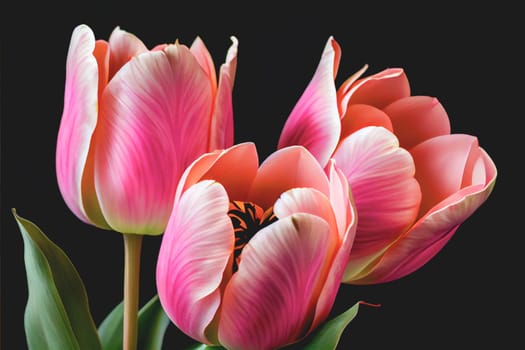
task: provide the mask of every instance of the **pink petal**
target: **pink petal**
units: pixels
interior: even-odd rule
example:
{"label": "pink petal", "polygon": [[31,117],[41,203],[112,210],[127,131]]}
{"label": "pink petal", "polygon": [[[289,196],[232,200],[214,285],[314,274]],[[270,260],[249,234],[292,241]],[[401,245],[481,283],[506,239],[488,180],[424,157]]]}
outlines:
{"label": "pink petal", "polygon": [[384,108],[384,112],[389,115],[394,127],[394,132],[399,140],[401,147],[409,150],[414,146],[430,138],[441,135],[450,134],[450,122],[447,113],[440,102],[435,98],[427,96],[411,96],[397,100]]}
{"label": "pink petal", "polygon": [[307,148],[320,163],[324,167],[332,154],[339,140],[340,128],[340,117],[338,112],[336,90],[334,82],[335,67],[337,67],[340,48],[333,38],[329,38],[316,71],[311,81],[289,116],[282,131],[278,144],[278,149],[292,145],[301,145]]}
{"label": "pink petal", "polygon": [[335,300],[347,265],[350,257],[350,253],[355,239],[358,220],[354,201],[343,173],[336,167],[332,165],[329,170],[331,193],[330,197],[336,216],[339,226],[339,248],[330,268],[327,279],[320,294],[316,309],[314,320],[312,323],[310,330],[314,329],[327,318],[333,306]]}
{"label": "pink petal", "polygon": [[217,88],[217,80],[215,67],[214,62],[207,48],[201,38],[197,36],[191,45],[190,50],[197,60],[202,68],[206,73],[212,85],[213,91],[215,92]]}
{"label": "pink petal", "polygon": [[218,157],[210,167],[207,172],[202,175],[201,179],[212,179],[217,181],[223,185],[232,200],[242,200],[246,199],[257,172],[258,166],[258,157],[256,148],[254,143],[247,142],[246,143],[238,144],[220,153]]}
{"label": "pink petal", "polygon": [[[447,198],[422,218],[392,246],[388,249],[383,257],[368,275],[359,280],[353,281],[354,284],[374,284],[387,282],[401,278],[417,270],[433,258],[452,237],[460,225],[472,215],[486,200],[494,187],[496,176],[492,173],[493,177],[484,185],[476,185],[464,188]],[[491,163],[490,158],[486,158],[487,162]]]}
{"label": "pink petal", "polygon": [[132,58],[148,50],[142,41],[134,35],[126,31],[122,30],[117,26],[112,32],[109,39],[110,50],[111,56],[110,55],[109,79],[112,79],[113,77],[120,68]]}
{"label": "pink petal", "polygon": [[185,171],[182,176],[177,189],[176,201],[188,187],[203,179],[212,179],[221,183],[226,189],[229,195],[232,200],[245,200],[250,187],[257,172],[258,166],[258,158],[257,151],[254,144],[250,142],[245,142],[233,146],[223,151],[216,151],[209,153],[203,155],[194,161]]}
{"label": "pink petal", "polygon": [[221,149],[233,146],[234,136],[234,128],[233,115],[232,96],[237,64],[237,50],[238,42],[235,37],[230,37],[233,43],[228,52],[225,63],[221,66],[220,71],[219,84],[215,101],[214,111],[211,122],[210,141],[209,149]]}
{"label": "pink petal", "polygon": [[319,217],[328,223],[331,231],[338,233],[338,228],[335,215],[328,197],[319,191],[311,188],[293,188],[281,194],[281,195],[274,205],[274,214],[280,219],[290,216],[296,213],[308,213]]}
{"label": "pink petal", "polygon": [[[416,146],[411,151],[417,169],[416,177],[422,189],[423,197],[419,215],[423,215],[435,205],[454,193],[460,190],[463,185],[465,177],[472,181],[473,172],[476,161],[483,159],[478,146],[477,138],[473,136],[461,134],[454,134],[435,137]],[[485,181],[484,177],[477,181]]]}
{"label": "pink petal", "polygon": [[329,188],[328,182],[323,170],[311,153],[301,146],[289,146],[273,153],[262,163],[256,176],[250,193],[248,199],[265,209],[271,207],[281,194],[287,190],[296,187],[311,187],[317,189],[328,196]]}
{"label": "pink petal", "polygon": [[238,271],[233,276],[225,290],[219,329],[219,341],[229,349],[275,349],[298,340],[305,336],[311,324],[318,295],[326,276],[323,272],[331,260],[336,248],[337,237],[331,234],[327,223],[318,217],[307,214],[296,214],[280,220],[258,232],[244,249]]}
{"label": "pink petal", "polygon": [[365,64],[362,68],[353,74],[348,78],[344,82],[337,90],[337,96],[339,112],[342,119],[347,112],[348,102],[351,96],[348,92],[352,87],[355,81],[360,78],[363,73],[368,69],[368,65]]}
{"label": "pink petal", "polygon": [[399,68],[389,68],[368,77],[362,78],[356,81],[348,92],[350,96],[348,99],[348,104],[368,104],[381,109],[391,103],[398,99],[410,96],[410,88],[408,80],[403,70]]}
{"label": "pink petal", "polygon": [[349,264],[349,270],[356,271],[363,263],[362,258],[367,260],[394,240],[398,235],[409,227],[415,220],[421,199],[421,193],[417,182],[414,177],[415,169],[413,161],[409,153],[398,145],[396,137],[387,130],[381,127],[366,127],[349,136],[342,144],[334,156],[337,165],[346,176],[353,196],[359,217],[357,231]]}
{"label": "pink petal", "polygon": [[359,104],[353,104],[348,106],[345,114],[341,121],[342,127],[340,140],[342,140],[354,132],[366,126],[381,126],[393,132],[393,127],[389,115],[377,108],[369,105]]}
{"label": "pink petal", "polygon": [[221,301],[221,292],[220,288],[225,271],[231,269],[231,259],[234,243],[233,227],[227,213],[229,206],[229,199],[223,187],[217,183],[209,180],[200,182],[190,187],[176,204],[162,240],[158,258],[156,276],[158,294],[163,307],[170,318],[182,331],[200,342],[210,343],[205,331],[214,318]]}
{"label": "pink petal", "polygon": [[283,193],[274,205],[274,212],[279,219],[300,212],[312,214],[320,217],[329,223],[332,232],[339,232],[338,251],[334,261],[330,263],[327,280],[323,286],[316,309],[314,320],[310,328],[311,331],[328,316],[333,306],[350,253],[357,226],[357,218],[354,207],[349,200],[348,189],[344,176],[334,165],[331,159],[329,168],[331,192],[330,197],[331,205],[326,196],[316,190],[303,188],[297,188]]}
{"label": "pink petal", "polygon": [[207,77],[187,47],[180,45],[170,45],[164,51],[150,52],[138,56],[123,67],[108,84],[101,105],[102,120],[99,126],[95,170],[97,191],[105,217],[114,230],[125,233],[159,234],[163,231],[172,208],[177,183],[184,169],[199,156],[207,151],[209,124],[212,102],[211,88]]}
{"label": "pink petal", "polygon": [[[98,89],[99,79],[97,60],[93,54],[95,47],[95,38],[91,29],[85,25],[79,25],[73,31],[67,57],[66,70],[66,76],[63,113],[57,138],[56,157],[56,172],[58,185],[65,202],[73,213],[84,222],[91,223],[101,226],[105,226],[103,220],[92,221],[90,214],[85,211],[83,204],[82,184],[85,168],[89,154],[91,139],[97,124]],[[95,188],[85,188],[86,195],[95,196]]]}
{"label": "pink petal", "polygon": [[347,230],[349,224],[354,221],[353,214],[354,208],[353,197],[349,188],[348,182],[343,172],[335,165],[335,159],[331,158],[329,162],[326,169],[325,169],[329,179],[330,193],[329,197],[335,214],[339,236],[341,241],[342,241]]}

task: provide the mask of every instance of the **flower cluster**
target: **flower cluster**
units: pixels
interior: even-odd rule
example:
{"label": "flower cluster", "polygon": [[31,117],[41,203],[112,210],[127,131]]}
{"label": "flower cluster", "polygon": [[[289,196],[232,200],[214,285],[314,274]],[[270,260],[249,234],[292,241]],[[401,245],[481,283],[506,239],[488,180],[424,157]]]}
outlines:
{"label": "flower cluster", "polygon": [[[149,50],[137,36],[116,27],[107,41],[97,40],[87,24],[75,27],[67,56],[64,106],[56,148],[56,174],[61,193],[70,210],[83,222],[122,234],[130,251],[136,250],[135,261],[140,255],[140,238],[144,235],[163,235],[157,260],[156,283],[161,310],[180,330],[201,344],[219,345],[227,349],[276,349],[305,340],[326,323],[341,284],[378,284],[402,278],[421,267],[439,252],[457,230],[491,195],[497,175],[496,165],[472,135],[451,133],[450,120],[444,107],[435,97],[412,95],[404,69],[392,68],[365,77],[367,65],[336,87],[335,80],[342,52],[335,38],[329,37],[315,72],[286,121],[274,152],[260,162],[254,142],[234,143],[232,95],[236,72],[238,43],[235,36],[217,75],[212,57],[199,36],[189,47],[178,42],[158,45]],[[124,293],[124,348],[136,348],[136,299],[137,292],[131,283]]]}

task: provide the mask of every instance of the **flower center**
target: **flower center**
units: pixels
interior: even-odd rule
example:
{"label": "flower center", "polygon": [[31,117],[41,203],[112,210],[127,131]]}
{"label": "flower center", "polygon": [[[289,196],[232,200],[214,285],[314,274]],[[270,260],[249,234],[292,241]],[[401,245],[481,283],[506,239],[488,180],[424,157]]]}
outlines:
{"label": "flower center", "polygon": [[252,202],[232,201],[229,208],[228,214],[232,222],[234,228],[235,240],[233,270],[234,274],[237,270],[241,259],[241,253],[244,247],[255,234],[264,227],[278,220],[273,213],[273,206],[265,211],[260,207]]}

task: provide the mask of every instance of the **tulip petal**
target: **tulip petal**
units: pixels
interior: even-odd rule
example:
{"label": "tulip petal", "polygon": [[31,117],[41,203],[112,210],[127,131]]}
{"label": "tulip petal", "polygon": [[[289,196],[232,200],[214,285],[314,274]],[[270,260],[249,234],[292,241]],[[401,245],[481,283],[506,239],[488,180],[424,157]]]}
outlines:
{"label": "tulip petal", "polygon": [[353,85],[355,81],[361,77],[368,68],[366,63],[362,68],[353,74],[345,80],[337,90],[337,96],[339,112],[342,119],[347,112],[348,102],[351,96],[348,92]]}
{"label": "tulip petal", "polygon": [[349,188],[348,182],[343,172],[335,165],[335,159],[332,158],[327,166],[326,171],[329,179],[330,191],[329,197],[335,214],[340,240],[343,241],[345,234],[350,223],[355,221],[355,215],[354,200],[351,192]]}
{"label": "tulip petal", "polygon": [[[479,183],[484,183],[486,178],[478,176],[475,169],[480,169],[484,174],[484,169],[483,162],[478,163],[484,159],[479,149],[477,138],[473,136],[462,134],[453,134],[435,137],[416,146],[411,151],[417,170],[416,177],[422,189],[423,197],[420,210],[419,215],[423,215],[435,205],[454,193],[460,190],[462,186],[472,184],[473,179]],[[483,167],[476,168],[477,163]]]}
{"label": "tulip petal", "polygon": [[345,139],[347,136],[360,129],[367,126],[381,126],[392,132],[393,132],[393,127],[389,115],[377,108],[369,105],[359,104],[353,104],[348,107],[344,116],[341,121],[341,140]]}
{"label": "tulip petal", "polygon": [[156,275],[158,294],[163,307],[172,321],[187,334],[203,343],[210,343],[204,332],[215,316],[221,301],[221,293],[220,288],[224,272],[229,266],[234,244],[233,226],[227,214],[229,206],[228,194],[219,183],[207,179],[190,187],[176,204],[163,236],[158,259]]}
{"label": "tulip petal", "polygon": [[361,284],[382,283],[398,279],[410,274],[421,267],[437,254],[452,237],[460,225],[472,215],[486,200],[492,191],[496,178],[495,168],[488,155],[484,154],[487,167],[487,174],[491,174],[490,180],[484,185],[476,185],[464,188],[446,199],[418,221],[414,226],[395,242],[387,251],[381,259],[374,267],[369,274],[359,280],[353,281],[354,284]]}
{"label": "tulip petal", "polygon": [[97,131],[98,142],[95,163],[95,179],[102,210],[108,222],[114,230],[124,233],[159,234],[163,231],[171,210],[178,180],[185,168],[199,156],[207,151],[209,124],[212,96],[208,79],[188,48],[182,45],[170,45],[163,51],[149,52],[136,57],[123,67],[108,84],[101,105],[102,118]]}
{"label": "tulip petal", "polygon": [[74,29],[67,56],[66,76],[63,113],[57,138],[56,157],[56,170],[57,180],[61,194],[70,210],[79,218],[86,223],[92,223],[84,209],[82,201],[82,181],[92,136],[97,123],[98,87],[98,66],[97,61],[93,53],[95,49],[95,38],[91,29],[85,25],[79,25]]}
{"label": "tulip petal", "polygon": [[273,211],[276,216],[280,219],[290,216],[296,213],[306,213],[320,217],[327,222],[333,232],[338,232],[338,228],[334,212],[327,196],[316,189],[310,188],[293,188],[281,194],[280,198],[275,203]]}
{"label": "tulip petal", "polygon": [[338,143],[341,128],[337,102],[336,90],[334,80],[335,68],[338,64],[340,48],[335,40],[331,36],[326,45],[316,72],[286,121],[280,136],[278,144],[278,149],[292,145],[301,145],[307,148],[324,168]]}
{"label": "tulip petal", "polygon": [[348,100],[348,104],[368,104],[380,109],[399,99],[410,96],[410,86],[404,70],[400,68],[389,68],[368,77],[362,78],[356,81],[348,91],[349,96]]}
{"label": "tulip petal", "polygon": [[214,62],[207,48],[201,38],[197,36],[190,47],[190,50],[200,65],[207,75],[212,85],[213,92],[215,92],[217,88],[217,80],[215,67]]}
{"label": "tulip petal", "polygon": [[238,271],[233,276],[225,290],[219,329],[219,341],[229,349],[275,349],[299,339],[307,333],[311,323],[319,289],[326,277],[321,274],[329,260],[333,258],[336,236],[332,235],[326,222],[318,217],[307,214],[297,214],[279,220],[257,233],[244,248]]}
{"label": "tulip petal", "polygon": [[371,255],[384,248],[413,223],[416,217],[421,199],[421,193],[417,182],[414,177],[415,169],[413,161],[409,153],[405,150],[399,147],[396,137],[387,130],[381,127],[367,127],[359,130],[345,139],[334,156],[336,163],[345,175],[348,181],[355,203],[359,217],[356,236],[349,265],[349,270],[364,263],[360,259],[369,259]]}
{"label": "tulip petal", "polygon": [[246,197],[257,172],[258,164],[258,157],[256,148],[254,144],[250,142],[245,142],[233,146],[223,151],[217,151],[203,155],[196,160],[187,168],[182,176],[178,186],[176,197],[177,199],[190,186],[199,181],[206,179],[211,179],[219,182],[227,191],[232,200],[246,200]]}
{"label": "tulip petal", "polygon": [[416,145],[426,140],[436,136],[450,134],[450,122],[447,113],[440,102],[435,98],[427,96],[412,96],[400,99],[390,104],[384,108],[384,112],[390,117],[394,128],[394,131],[399,140],[400,146],[409,150]]}
{"label": "tulip petal", "polygon": [[[350,253],[357,226],[357,219],[354,207],[350,204],[348,186],[344,186],[346,180],[341,172],[333,166],[333,161],[330,161],[331,185],[331,200],[335,199],[332,206],[326,196],[320,192],[313,189],[298,188],[287,191],[276,201],[274,208],[275,215],[280,219],[298,212],[308,213],[322,218],[330,225],[332,232],[337,232],[339,227],[338,252],[326,273],[328,277],[322,289],[316,308],[315,317],[309,330],[312,330],[328,316],[333,306]],[[334,218],[334,211],[338,213]]]}
{"label": "tulip petal", "polygon": [[148,50],[147,48],[141,40],[133,34],[126,31],[122,30],[117,25],[112,32],[109,38],[110,53],[109,72],[109,79],[112,79],[113,77],[120,68],[132,58]]}
{"label": "tulip petal", "polygon": [[328,196],[329,194],[329,185],[325,174],[323,170],[311,153],[301,146],[289,146],[273,153],[262,163],[256,176],[250,193],[248,199],[265,209],[271,207],[281,194],[287,190],[296,187],[310,187],[315,188]]}
{"label": "tulip petal", "polygon": [[232,94],[236,72],[237,60],[237,52],[238,42],[236,38],[232,36],[231,39],[233,43],[229,49],[227,54],[226,61],[220,68],[220,73],[219,82],[211,124],[210,137],[210,144],[209,149],[221,149],[233,146],[234,136],[234,124],[233,117]]}

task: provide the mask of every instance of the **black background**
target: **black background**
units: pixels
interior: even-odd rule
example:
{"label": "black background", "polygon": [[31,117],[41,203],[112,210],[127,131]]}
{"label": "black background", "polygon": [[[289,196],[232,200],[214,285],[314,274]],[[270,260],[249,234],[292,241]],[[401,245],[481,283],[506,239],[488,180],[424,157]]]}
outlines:
{"label": "black background", "polygon": [[[523,254],[520,249],[523,235],[523,188],[517,180],[523,163],[523,70],[523,26],[518,19],[519,11],[500,2],[472,7],[447,6],[440,2],[406,6],[368,2],[366,6],[350,2],[291,5],[281,2],[286,8],[245,5],[168,2],[159,4],[149,1],[136,4],[108,2],[104,5],[91,2],[73,3],[64,7],[20,3],[2,4],[1,111],[2,129],[1,278],[1,345],[4,350],[26,349],[22,315],[27,298],[22,239],[10,210],[15,207],[19,215],[34,222],[68,254],[85,283],[94,320],[98,324],[122,298],[123,245],[120,234],[100,230],[82,223],[65,206],[57,187],[54,168],[55,143],[62,110],[67,49],[73,28],[80,23],[89,24],[97,38],[107,39],[116,25],[140,37],[148,47],[178,39],[189,46],[197,34],[204,40],[218,67],[224,60],[232,34],[239,39],[238,66],[234,89],[235,142],[254,141],[258,147],[261,160],[274,150],[284,121],[313,75],[328,37],[332,34],[343,48],[337,84],[364,65],[370,65],[365,76],[393,66],[404,68],[411,84],[412,94],[436,96],[448,111],[453,133],[468,133],[476,136],[498,166],[498,179],[492,196],[460,228],[452,239],[436,257],[416,272],[398,281],[376,286],[341,286],[333,313],[339,313],[359,300],[382,304],[379,308],[362,306],[357,317],[343,333],[339,348],[376,349],[380,346],[409,349],[479,348],[500,349],[523,348]],[[160,237],[144,237],[140,296],[142,305],[155,294],[155,266]],[[166,349],[180,349],[189,342],[174,326],[170,326],[165,339]]]}

